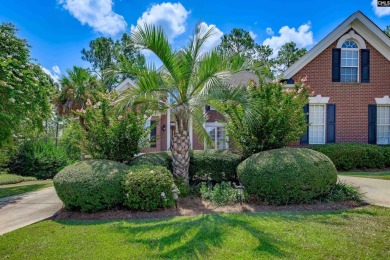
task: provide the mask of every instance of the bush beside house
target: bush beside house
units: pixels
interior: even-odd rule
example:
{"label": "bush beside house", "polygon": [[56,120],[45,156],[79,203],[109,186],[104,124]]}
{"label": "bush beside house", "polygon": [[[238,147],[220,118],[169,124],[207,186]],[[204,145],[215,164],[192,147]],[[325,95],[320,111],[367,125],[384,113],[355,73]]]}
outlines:
{"label": "bush beside house", "polygon": [[131,167],[128,173],[127,173],[123,182],[124,195],[124,205],[131,209],[139,210],[152,211],[164,207],[171,207],[174,205],[174,201],[172,193],[172,190],[176,188],[174,182],[172,173],[167,168],[160,166],[151,167],[147,166],[138,166],[136,167]]}
{"label": "bush beside house", "polygon": [[54,177],[54,186],[60,199],[62,200],[66,208],[73,210],[90,211],[97,211],[112,208],[118,205],[122,204],[124,195],[122,187],[122,182],[126,173],[128,172],[130,167],[124,164],[118,162],[106,160],[90,160],[88,161],[83,161],[67,166]]}
{"label": "bush beside house", "polygon": [[275,204],[283,204],[304,203],[330,191],[336,183],[337,179],[337,171],[331,160],[323,154],[306,148],[283,148],[261,152],[250,157],[241,163],[237,169],[239,179],[249,194],[263,201]]}
{"label": "bush beside house", "polygon": [[310,146],[309,148],[316,151],[323,153],[331,159],[338,170],[368,169],[377,168],[383,168],[390,165],[390,146],[382,146],[359,143],[338,143],[336,144],[330,144]]}

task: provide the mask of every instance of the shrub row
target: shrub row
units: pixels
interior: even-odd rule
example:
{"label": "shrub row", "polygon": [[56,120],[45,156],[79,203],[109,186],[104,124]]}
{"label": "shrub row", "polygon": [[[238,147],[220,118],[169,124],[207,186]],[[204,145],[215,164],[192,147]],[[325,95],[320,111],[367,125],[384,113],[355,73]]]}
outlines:
{"label": "shrub row", "polygon": [[[109,209],[119,205],[124,205],[131,209],[151,211],[161,207],[171,207],[174,203],[172,195],[172,191],[175,187],[172,174],[164,167],[159,166],[151,168],[147,166],[130,167],[124,164],[118,162],[106,160],[90,160],[88,161],[81,161],[66,167],[53,178],[54,186],[59,197],[63,202],[66,208],[72,210],[78,210],[90,212]],[[163,192],[165,196],[161,196]]]}
{"label": "shrub row", "polygon": [[[191,183],[194,184],[205,181],[221,182],[224,181],[236,181],[237,177],[236,168],[242,160],[240,156],[229,151],[205,150],[207,151],[192,151],[190,154],[190,165],[189,172]],[[172,170],[172,157],[170,152],[160,152],[156,153],[150,153],[141,155],[133,159],[128,165],[132,166],[149,165],[166,167],[167,169]]]}
{"label": "shrub row", "polygon": [[333,162],[338,170],[368,169],[373,168],[379,168],[390,167],[390,146],[380,146],[367,144],[357,143],[340,143],[338,144],[332,144],[318,145],[309,147],[310,149],[321,152],[330,158]]}

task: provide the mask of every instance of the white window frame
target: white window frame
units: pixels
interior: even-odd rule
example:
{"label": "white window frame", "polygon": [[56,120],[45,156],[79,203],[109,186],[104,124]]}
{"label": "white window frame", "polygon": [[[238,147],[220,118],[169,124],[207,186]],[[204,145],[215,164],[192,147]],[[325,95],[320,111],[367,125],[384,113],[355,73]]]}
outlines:
{"label": "white window frame", "polygon": [[[360,82],[359,67],[360,69],[360,61],[359,46],[354,39],[348,39],[345,41],[353,41],[357,46],[357,48],[341,48],[341,53],[340,72],[340,82],[347,83],[353,83]],[[357,76],[356,81],[342,81],[341,78],[341,72],[343,68],[356,68],[357,72]],[[342,63],[343,57],[342,59],[343,52],[345,53],[352,52],[356,52],[357,54],[357,65],[355,66],[343,66]]]}
{"label": "white window frame", "polygon": [[[309,141],[308,139],[309,144],[324,144],[326,143],[326,139],[327,131],[326,133],[327,127],[326,128],[327,110],[327,104],[329,103],[330,97],[322,97],[321,95],[317,95],[313,97],[309,97],[309,137]],[[321,143],[312,143],[310,142],[310,138],[311,134],[310,133],[311,125],[310,121],[311,109],[310,107],[313,105],[319,105],[324,106],[324,135],[323,142]]]}
{"label": "white window frame", "polygon": [[[377,131],[376,136],[377,134],[377,139],[376,143],[381,145],[385,145],[390,144],[390,129],[387,133],[387,134],[389,137],[387,138],[387,142],[381,142],[379,139],[379,128],[382,127],[390,127],[390,118],[389,118],[388,122],[389,123],[379,123],[379,116],[381,112],[380,111],[381,108],[386,108],[390,110],[390,106],[390,105],[378,105],[377,108]],[[390,117],[390,111],[389,110],[388,118],[389,116]]]}
{"label": "white window frame", "polygon": [[[326,104],[310,104],[309,107],[309,144],[325,144],[326,142]],[[313,124],[311,121],[311,115],[313,115],[312,111],[314,106],[319,106],[323,107],[323,120],[321,124],[317,123],[318,124]],[[323,140],[320,142],[313,142],[311,141],[313,129],[313,126],[322,126],[324,135],[323,136]]]}
{"label": "white window frame", "polygon": [[215,129],[215,135],[214,148],[208,148],[206,141],[204,143],[204,150],[219,150],[218,147],[218,141],[217,136],[218,138],[217,131],[218,133],[218,128],[223,128],[223,130],[225,133],[225,145],[224,149],[229,149],[229,141],[227,136],[227,132],[223,124],[216,122],[206,122],[204,126],[206,130],[207,127],[214,127]]}

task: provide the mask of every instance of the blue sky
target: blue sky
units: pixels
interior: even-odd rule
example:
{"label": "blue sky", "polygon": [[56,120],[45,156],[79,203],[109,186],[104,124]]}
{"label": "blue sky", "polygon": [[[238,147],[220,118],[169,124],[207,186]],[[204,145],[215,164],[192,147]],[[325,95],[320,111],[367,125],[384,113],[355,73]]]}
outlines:
{"label": "blue sky", "polygon": [[[297,42],[299,47],[305,47],[309,49],[351,14],[359,9],[382,29],[390,24],[390,8],[373,8],[377,0],[368,0],[310,1],[306,0],[292,1],[267,1],[245,0],[236,1],[218,0],[188,0],[167,2],[136,0],[44,0],[38,1],[20,0],[0,0],[0,22],[13,22],[19,30],[19,36],[27,39],[31,47],[32,57],[56,78],[74,65],[85,67],[89,65],[81,60],[81,49],[88,47],[89,41],[101,36],[109,36],[115,39],[121,36],[123,32],[130,32],[132,27],[147,22],[162,25],[166,30],[173,45],[178,48],[185,43],[197,23],[204,22],[204,26],[216,26],[214,38],[210,39],[208,48],[218,45],[221,34],[228,33],[234,28],[242,28],[251,32],[256,42],[270,45],[276,53],[282,44],[291,40]],[[148,61],[156,62],[155,56],[147,56]]]}

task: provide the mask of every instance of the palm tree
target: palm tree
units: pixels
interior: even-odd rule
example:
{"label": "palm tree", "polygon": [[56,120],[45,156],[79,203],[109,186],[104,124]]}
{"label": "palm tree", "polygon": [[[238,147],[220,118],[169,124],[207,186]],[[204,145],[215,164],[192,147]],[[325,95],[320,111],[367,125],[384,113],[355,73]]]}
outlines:
{"label": "palm tree", "polygon": [[222,53],[216,50],[208,52],[203,52],[204,46],[207,41],[214,32],[214,28],[207,30],[199,24],[196,28],[187,46],[178,51],[174,50],[170,44],[161,27],[150,25],[144,25],[143,27],[139,26],[133,32],[131,38],[135,44],[154,53],[164,65],[158,69],[151,67],[141,70],[135,70],[130,62],[124,58],[119,57],[116,67],[109,71],[113,75],[134,73],[137,77],[137,86],[122,94],[118,102],[122,109],[128,109],[136,104],[147,105],[155,111],[169,111],[177,127],[171,138],[171,148],[173,163],[173,174],[177,177],[181,177],[188,183],[189,157],[189,151],[191,147],[189,132],[190,123],[200,139],[205,139],[208,143],[212,141],[203,127],[207,116],[204,112],[209,92],[224,87],[226,79],[239,64],[232,62]]}
{"label": "palm tree", "polygon": [[[68,115],[75,114],[75,111],[78,110],[84,111],[88,99],[94,100],[98,90],[99,90],[99,85],[96,76],[91,75],[87,70],[76,66],[75,65],[72,69],[67,71],[67,75],[63,76],[60,81],[61,89],[56,101],[58,113],[60,115]],[[79,116],[80,123],[86,130],[86,125],[82,116]]]}

